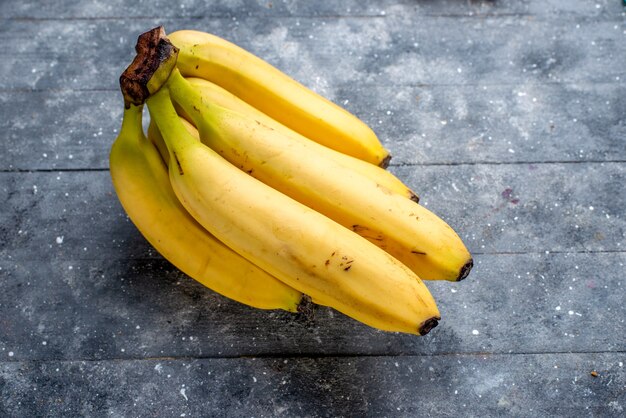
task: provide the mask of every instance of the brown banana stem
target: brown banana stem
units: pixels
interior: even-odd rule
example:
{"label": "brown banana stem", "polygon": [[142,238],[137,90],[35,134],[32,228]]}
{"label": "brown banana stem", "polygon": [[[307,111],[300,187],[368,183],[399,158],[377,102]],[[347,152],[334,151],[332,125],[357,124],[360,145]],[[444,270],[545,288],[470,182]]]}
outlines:
{"label": "brown banana stem", "polygon": [[465,279],[469,274],[474,265],[473,260],[471,257],[468,262],[463,265],[458,276],[457,281],[461,281]]}
{"label": "brown banana stem", "polygon": [[143,104],[148,97],[158,91],[167,80],[171,72],[175,67],[178,54],[178,49],[169,40],[162,25],[139,35],[135,49],[137,53],[132,62],[125,70],[120,77],[120,84],[126,107],[130,104],[139,105]]}
{"label": "brown banana stem", "polygon": [[431,317],[423,322],[420,326],[418,330],[419,334],[423,336],[427,334],[434,328],[438,325],[438,321],[442,318],[438,317]]}

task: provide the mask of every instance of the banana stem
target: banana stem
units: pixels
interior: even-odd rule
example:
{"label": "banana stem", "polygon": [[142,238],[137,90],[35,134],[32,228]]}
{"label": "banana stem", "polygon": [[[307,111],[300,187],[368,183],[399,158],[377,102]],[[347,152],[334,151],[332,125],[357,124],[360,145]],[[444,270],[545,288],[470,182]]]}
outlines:
{"label": "banana stem", "polygon": [[199,131],[202,138],[210,138],[213,131],[210,118],[212,112],[218,108],[216,105],[204,102],[202,94],[187,80],[183,77],[179,70],[175,69],[170,76],[168,82],[168,86],[171,92],[171,96],[174,101],[183,108],[184,112],[191,117],[193,123]]}
{"label": "banana stem", "polygon": [[170,97],[169,87],[165,86],[149,97],[146,101],[152,120],[156,123],[167,147],[171,160],[176,159],[176,151],[187,144],[196,142],[194,138],[187,132],[176,111]]}
{"label": "banana stem", "polygon": [[152,94],[159,90],[166,82],[177,62],[178,50],[165,35],[164,27],[160,26],[140,35],[135,48],[137,54],[131,63],[120,76],[120,86],[126,103],[141,104]]}
{"label": "banana stem", "polygon": [[143,104],[139,105],[136,105],[128,103],[124,108],[122,124],[121,128],[121,132],[123,132],[130,137],[135,138],[139,138],[143,137],[142,118]]}

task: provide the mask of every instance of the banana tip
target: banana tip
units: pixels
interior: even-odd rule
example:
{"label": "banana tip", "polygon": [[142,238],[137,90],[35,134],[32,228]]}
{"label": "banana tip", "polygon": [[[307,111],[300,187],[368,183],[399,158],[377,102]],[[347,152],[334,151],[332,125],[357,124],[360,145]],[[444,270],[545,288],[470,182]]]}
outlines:
{"label": "banana tip", "polygon": [[385,169],[388,167],[392,157],[391,154],[387,154],[381,161],[379,165],[380,167]]}
{"label": "banana tip", "polygon": [[460,270],[460,273],[457,279],[457,281],[461,281],[465,279],[469,274],[474,265],[473,260],[471,257],[462,267]]}
{"label": "banana tip", "polygon": [[303,294],[301,299],[297,307],[297,313],[301,314],[305,319],[311,319],[314,317],[315,309],[315,305],[312,301],[311,297]]}
{"label": "banana tip", "polygon": [[419,335],[423,336],[427,334],[434,328],[438,325],[438,321],[442,318],[438,317],[432,317],[421,323],[418,329]]}

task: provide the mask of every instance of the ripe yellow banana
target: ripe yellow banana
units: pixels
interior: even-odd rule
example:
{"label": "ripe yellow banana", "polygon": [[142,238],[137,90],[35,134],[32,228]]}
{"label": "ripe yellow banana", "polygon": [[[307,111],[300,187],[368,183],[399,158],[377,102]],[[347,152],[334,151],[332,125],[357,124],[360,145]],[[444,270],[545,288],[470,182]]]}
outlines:
{"label": "ripe yellow banana", "polygon": [[111,149],[110,158],[110,172],[115,189],[122,205],[132,221],[155,249],[182,271],[216,292],[247,305],[263,309],[281,309],[296,312],[302,295],[248,261],[220,242],[191,217],[178,200],[170,184],[167,169],[156,148],[144,135],[142,129],[142,106],[129,105],[125,110],[121,130]]}
{"label": "ripe yellow banana", "polygon": [[472,258],[460,238],[444,221],[420,205],[399,195],[386,193],[376,182],[320,152],[323,147],[316,143],[296,137],[288,137],[255,119],[211,103],[181,75],[175,68],[167,81],[173,100],[178,103],[193,120],[203,142],[245,172],[298,201],[323,214],[371,241],[405,264],[423,279],[459,281],[465,278],[473,265]]}
{"label": "ripe yellow banana", "polygon": [[174,191],[187,210],[208,230],[224,243],[288,285],[311,296],[314,301],[334,308],[366,324],[383,330],[404,332],[423,335],[435,326],[440,318],[435,302],[423,282],[402,263],[358,235],[241,171],[189,134],[181,123],[173,105],[167,85],[146,100],[152,119],[156,122],[170,153],[169,175]]}
{"label": "ripe yellow banana", "polygon": [[265,61],[236,45],[214,35],[198,31],[182,30],[168,34],[169,39],[179,50],[177,65],[181,72],[186,76],[203,78],[219,85],[276,120],[308,138],[335,150],[383,167],[387,166],[390,156],[373,131],[364,123],[344,109],[326,99],[299,83]]}
{"label": "ripe yellow banana", "polygon": [[[201,94],[205,101],[246,115],[288,136],[298,136],[302,140],[306,138],[252,106],[226,90],[211,82],[201,78],[191,77],[187,79]],[[343,153],[324,147],[319,147],[319,152],[330,158],[336,159],[342,164],[374,180],[380,188],[391,193],[397,193],[417,202],[419,201],[418,196],[399,179],[390,172],[380,167]],[[183,109],[178,106],[177,111],[184,116],[191,122],[193,122],[189,116],[185,114]]]}

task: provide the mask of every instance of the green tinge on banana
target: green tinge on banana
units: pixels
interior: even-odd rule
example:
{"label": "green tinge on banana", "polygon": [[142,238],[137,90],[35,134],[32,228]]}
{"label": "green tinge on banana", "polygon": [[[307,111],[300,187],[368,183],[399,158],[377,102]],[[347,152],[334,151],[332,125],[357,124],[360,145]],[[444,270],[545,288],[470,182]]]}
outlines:
{"label": "green tinge on banana", "polygon": [[[311,141],[310,139],[298,133],[247,103],[218,85],[204,79],[191,77],[187,79],[190,83],[202,96],[205,101],[248,116],[269,127],[290,137],[295,137],[299,141]],[[381,189],[391,194],[399,194],[416,202],[420,201],[417,194],[390,172],[381,167],[324,146],[316,147],[320,154],[336,160],[342,164],[374,180]],[[175,105],[178,113],[189,121],[193,123],[192,118],[179,106]]]}

